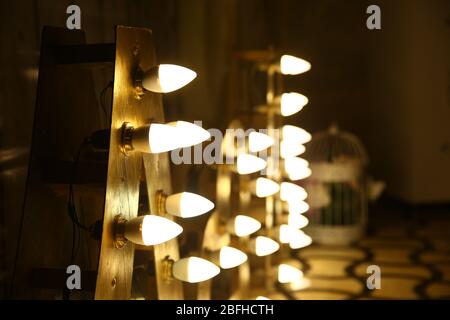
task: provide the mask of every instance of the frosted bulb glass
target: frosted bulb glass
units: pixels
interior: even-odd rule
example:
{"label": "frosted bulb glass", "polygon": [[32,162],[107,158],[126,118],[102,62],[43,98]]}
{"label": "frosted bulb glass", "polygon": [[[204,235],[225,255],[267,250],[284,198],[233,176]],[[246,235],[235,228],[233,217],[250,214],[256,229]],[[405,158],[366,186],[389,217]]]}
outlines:
{"label": "frosted bulb glass", "polygon": [[282,128],[282,135],[283,141],[285,141],[290,144],[304,144],[310,141],[311,141],[312,137],[310,133],[309,133],[305,130],[296,126],[290,125],[284,125]]}
{"label": "frosted bulb glass", "polygon": [[179,193],[167,196],[165,206],[167,213],[180,217],[184,218],[188,218],[198,216],[208,212],[214,208],[214,203],[207,199],[199,195],[193,193],[187,192]]}
{"label": "frosted bulb glass", "polygon": [[243,215],[237,215],[231,223],[231,229],[230,231],[236,235],[236,236],[241,237],[247,236],[257,231],[261,228],[261,223],[257,220],[251,217]]}
{"label": "frosted bulb glass", "polygon": [[302,290],[307,288],[311,286],[311,281],[308,279],[304,277],[302,277],[289,283],[290,290],[295,291]]}
{"label": "frosted bulb glass", "polygon": [[[177,149],[179,145],[179,141],[180,137],[179,132],[175,127],[164,124],[156,124],[151,124],[148,128],[148,152],[151,153],[160,153],[169,151]],[[140,134],[133,136],[133,146],[137,146],[138,151],[147,151],[147,150],[143,150],[139,146],[145,143],[141,138]]]}
{"label": "frosted bulb glass", "polygon": [[169,64],[162,64],[152,68],[143,75],[142,84],[145,89],[153,92],[162,93],[168,93],[179,89],[183,87],[192,81],[196,76],[195,72],[187,68],[181,66]]}
{"label": "frosted bulb glass", "polygon": [[289,283],[297,281],[303,277],[304,276],[303,272],[299,269],[290,265],[286,264],[280,264],[278,267],[278,281],[281,283]]}
{"label": "frosted bulb glass", "polygon": [[280,242],[281,243],[286,244],[290,243],[293,231],[294,230],[292,226],[284,224],[283,224],[279,226],[278,231],[278,238]]}
{"label": "frosted bulb glass", "polygon": [[265,168],[267,164],[268,163],[264,160],[256,156],[248,154],[240,154],[237,158],[237,169],[238,173],[242,175],[254,173],[259,171]]}
{"label": "frosted bulb glass", "polygon": [[292,181],[303,179],[308,177],[311,175],[311,171],[309,168],[309,163],[305,160],[301,158],[295,157],[289,157],[284,160],[284,166],[285,170],[289,177]]}
{"label": "frosted bulb glass", "polygon": [[190,257],[188,258],[184,258],[177,261],[173,264],[172,272],[174,277],[179,280],[191,283],[195,283],[205,281],[210,279],[214,277],[220,273],[220,268],[214,264],[204,259],[196,257]]}
{"label": "frosted bulb glass", "polygon": [[282,74],[287,75],[296,75],[309,71],[311,68],[311,64],[307,61],[303,59],[290,55],[283,55],[280,60],[280,70]]}
{"label": "frosted bulb glass", "polygon": [[312,238],[300,230],[295,230],[291,235],[290,248],[293,249],[300,249],[310,245],[312,242]]}
{"label": "frosted bulb glass", "polygon": [[247,261],[247,255],[243,252],[242,251],[232,247],[226,246],[225,246],[220,249],[220,267],[224,269],[228,269],[236,267],[242,264]]}
{"label": "frosted bulb glass", "polygon": [[261,133],[252,131],[249,135],[249,148],[250,152],[259,152],[264,150],[268,148],[273,145],[274,141],[274,139],[266,134]]}
{"label": "frosted bulb glass", "polygon": [[250,250],[253,252],[258,256],[266,256],[271,254],[275,252],[280,248],[279,244],[275,241],[267,237],[263,236],[259,236],[254,239],[253,239],[249,242]]}
{"label": "frosted bulb glass", "polygon": [[280,108],[281,115],[286,117],[294,114],[302,110],[303,108],[308,102],[309,101],[307,97],[301,94],[293,92],[289,93],[286,93],[282,94],[281,99],[280,106],[281,104],[281,110]]}
{"label": "frosted bulb glass", "polygon": [[288,141],[284,140],[282,140],[280,144],[280,152],[281,158],[285,159],[289,157],[294,157],[303,154],[306,150],[305,146],[301,144],[296,143],[292,143]]}
{"label": "frosted bulb glass", "polygon": [[283,182],[281,183],[280,192],[280,198],[281,200],[290,202],[293,201],[301,201],[306,199],[307,197],[307,193],[304,188],[301,187],[293,183],[287,182]]}
{"label": "frosted bulb glass", "polygon": [[145,215],[143,216],[139,216],[126,222],[124,233],[125,238],[135,243],[148,246],[160,244],[170,240],[178,236],[183,230],[181,226],[174,222],[166,218],[154,215]]}
{"label": "frosted bulb glass", "polygon": [[193,146],[201,143],[211,138],[211,136],[209,132],[196,124],[184,121],[177,121],[171,122],[166,124],[175,127],[178,129],[178,148],[184,148]]}
{"label": "frosted bulb glass", "polygon": [[270,196],[276,193],[280,190],[279,184],[270,179],[262,177],[258,177],[254,182],[254,190],[253,190],[256,196],[261,198]]}
{"label": "frosted bulb glass", "polygon": [[288,216],[288,225],[295,229],[301,229],[305,227],[309,224],[309,220],[304,216],[300,214],[291,214],[291,212]]}

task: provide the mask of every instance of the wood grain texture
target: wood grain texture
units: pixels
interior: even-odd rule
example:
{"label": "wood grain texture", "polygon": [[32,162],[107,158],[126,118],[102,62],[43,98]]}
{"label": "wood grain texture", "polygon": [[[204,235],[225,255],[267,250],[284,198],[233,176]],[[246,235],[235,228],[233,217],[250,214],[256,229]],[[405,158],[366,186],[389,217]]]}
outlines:
{"label": "wood grain texture", "polygon": [[[129,242],[121,249],[115,249],[114,244],[113,233],[114,217],[119,214],[123,215],[127,220],[136,217],[138,212],[139,196],[139,185],[140,177],[144,174],[143,158],[145,164],[149,195],[153,195],[159,188],[170,193],[170,175],[167,154],[157,155],[143,155],[138,152],[131,152],[126,155],[120,151],[120,141],[121,127],[124,122],[128,122],[137,127],[150,122],[164,122],[161,95],[148,92],[140,99],[136,98],[133,82],[133,74],[138,66],[144,70],[148,69],[156,63],[152,34],[149,29],[135,28],[118,26],[116,30],[116,55],[114,75],[114,87],[108,172],[102,240],[95,299],[129,299],[131,294],[134,251],[134,245]],[[158,274],[161,275],[160,262],[166,255],[171,255],[174,259],[178,259],[178,246],[176,240],[155,247]],[[163,287],[160,298],[165,299],[172,298],[181,299],[181,285],[174,281],[170,283],[162,281],[160,276],[158,280],[158,289]],[[151,211],[156,212],[156,205],[154,197],[150,197]]]}

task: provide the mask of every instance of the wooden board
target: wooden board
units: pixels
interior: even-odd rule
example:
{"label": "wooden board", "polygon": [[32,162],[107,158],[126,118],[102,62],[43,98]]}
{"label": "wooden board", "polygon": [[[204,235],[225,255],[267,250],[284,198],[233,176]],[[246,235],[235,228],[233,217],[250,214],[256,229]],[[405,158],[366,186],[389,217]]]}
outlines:
{"label": "wooden board", "polygon": [[[111,134],[102,241],[101,248],[95,297],[97,299],[129,299],[131,294],[134,250],[134,245],[129,242],[122,248],[118,249],[114,247],[113,231],[114,217],[118,214],[123,215],[127,220],[137,216],[139,199],[139,185],[140,177],[144,175],[144,162],[146,171],[147,184],[150,200],[151,211],[156,212],[156,203],[153,195],[158,189],[171,192],[169,166],[167,154],[157,155],[143,155],[138,152],[131,152],[127,155],[123,154],[120,148],[120,141],[121,127],[124,122],[129,122],[136,127],[151,122],[164,122],[161,95],[148,92],[139,100],[136,95],[133,79],[134,72],[137,66],[145,70],[156,64],[152,33],[149,29],[118,26],[116,30],[116,45]],[[160,246],[156,246],[154,250],[160,299],[182,299],[181,283],[177,281],[163,281],[161,273],[161,261],[166,255],[170,255],[173,259],[178,259],[178,243],[174,240]]]}

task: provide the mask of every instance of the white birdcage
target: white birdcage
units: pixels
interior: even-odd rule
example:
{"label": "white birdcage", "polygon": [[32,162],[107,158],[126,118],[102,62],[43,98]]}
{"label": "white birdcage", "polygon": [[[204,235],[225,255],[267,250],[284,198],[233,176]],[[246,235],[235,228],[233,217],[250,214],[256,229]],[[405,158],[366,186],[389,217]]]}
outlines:
{"label": "white birdcage", "polygon": [[[308,232],[316,243],[342,245],[349,244],[361,238],[365,231],[367,223],[368,191],[368,180],[366,174],[366,169],[368,162],[368,158],[365,148],[357,137],[349,133],[340,131],[336,125],[332,125],[327,131],[315,134],[307,147],[307,157],[310,162],[312,173],[307,186],[310,209],[308,216],[310,220]],[[383,187],[378,187],[380,194]]]}

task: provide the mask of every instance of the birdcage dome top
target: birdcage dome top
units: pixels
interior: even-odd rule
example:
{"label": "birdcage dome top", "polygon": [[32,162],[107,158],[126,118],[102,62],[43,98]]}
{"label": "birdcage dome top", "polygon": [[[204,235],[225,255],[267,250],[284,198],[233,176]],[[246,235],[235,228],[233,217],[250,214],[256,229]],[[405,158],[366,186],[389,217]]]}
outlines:
{"label": "birdcage dome top", "polygon": [[307,145],[307,157],[310,162],[346,163],[351,162],[354,164],[365,165],[368,163],[368,158],[366,150],[360,140],[353,134],[340,130],[336,124],[332,124],[326,131],[319,132],[313,135],[311,142]]}

